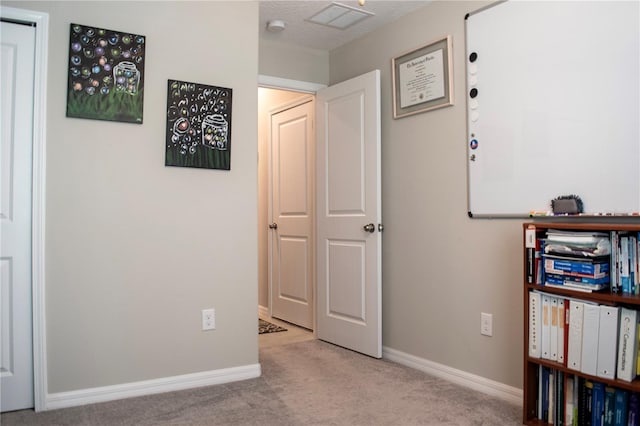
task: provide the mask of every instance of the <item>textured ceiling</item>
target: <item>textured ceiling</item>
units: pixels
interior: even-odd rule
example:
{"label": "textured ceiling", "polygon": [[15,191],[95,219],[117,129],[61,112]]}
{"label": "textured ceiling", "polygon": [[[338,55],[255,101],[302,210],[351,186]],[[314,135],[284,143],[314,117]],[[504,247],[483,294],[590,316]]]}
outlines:
{"label": "textured ceiling", "polygon": [[[328,51],[340,46],[418,9],[427,5],[430,1],[409,1],[397,0],[393,1],[373,0],[367,0],[363,8],[368,11],[375,13],[375,16],[366,19],[344,30],[341,30],[305,21],[310,17],[332,3],[331,1],[307,0],[301,1],[260,0],[260,40],[274,41]],[[286,24],[285,30],[278,33],[272,33],[266,30],[267,22],[275,19],[283,20]],[[360,8],[358,1],[338,1],[339,3],[354,7]]]}

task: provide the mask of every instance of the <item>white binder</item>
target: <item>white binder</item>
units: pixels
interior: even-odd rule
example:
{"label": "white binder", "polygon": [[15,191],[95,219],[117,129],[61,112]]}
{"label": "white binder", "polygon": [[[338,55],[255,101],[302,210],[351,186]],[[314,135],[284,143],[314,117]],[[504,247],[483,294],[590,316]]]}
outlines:
{"label": "white binder", "polygon": [[550,346],[549,359],[553,361],[558,361],[558,330],[559,326],[558,322],[558,299],[555,297],[550,297],[551,308],[550,327]]}
{"label": "white binder", "polygon": [[541,337],[542,342],[541,347],[541,358],[550,359],[550,346],[551,342],[550,338],[551,328],[551,301],[552,297],[546,294],[542,294],[542,314]]}
{"label": "white binder", "polygon": [[618,341],[619,317],[619,308],[610,306],[600,305],[600,311],[598,345],[597,364],[597,376],[610,379],[614,379],[616,372],[617,345]]}
{"label": "white binder", "polygon": [[599,333],[600,307],[598,305],[584,304],[584,311],[582,332],[583,330],[582,343],[581,370],[583,373],[595,376],[597,372],[598,343]]}
{"label": "white binder", "polygon": [[617,375],[618,379],[631,382],[635,379],[636,375],[637,343],[636,337],[638,322],[638,311],[621,307],[620,314],[619,339],[617,365]]}
{"label": "white binder", "polygon": [[541,328],[541,294],[536,292],[531,291],[529,294],[529,357],[541,358],[541,334],[540,336]]}
{"label": "white binder", "polygon": [[583,316],[584,308],[584,303],[574,300],[570,300],[568,348],[567,361],[567,367],[577,371],[581,371],[582,337]]}
{"label": "white binder", "polygon": [[558,322],[557,343],[557,361],[562,364],[566,365],[565,352],[565,328],[567,323],[566,321],[568,316],[564,308],[569,306],[565,304],[565,298],[557,298],[558,306]]}

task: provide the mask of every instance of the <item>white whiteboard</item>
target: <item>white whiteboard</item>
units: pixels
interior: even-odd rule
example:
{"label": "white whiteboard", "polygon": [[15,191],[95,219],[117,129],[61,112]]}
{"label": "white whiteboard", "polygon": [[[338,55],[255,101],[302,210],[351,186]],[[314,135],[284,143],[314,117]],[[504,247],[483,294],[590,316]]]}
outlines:
{"label": "white whiteboard", "polygon": [[[574,2],[506,1],[475,12],[466,17],[467,129],[468,199],[469,217],[526,217],[531,210],[550,211],[550,200],[558,196],[573,194],[580,196],[588,213],[628,213],[640,211],[640,1]],[[470,97],[473,89],[478,90],[475,98]],[[471,61],[472,52],[477,54],[476,61]]]}

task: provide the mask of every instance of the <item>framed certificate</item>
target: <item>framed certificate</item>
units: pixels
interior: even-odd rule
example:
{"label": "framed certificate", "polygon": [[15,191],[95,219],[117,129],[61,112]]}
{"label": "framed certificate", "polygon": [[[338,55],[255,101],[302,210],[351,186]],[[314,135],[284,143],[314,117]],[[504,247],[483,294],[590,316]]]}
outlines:
{"label": "framed certificate", "polygon": [[451,44],[451,35],[419,48],[418,48],[392,59],[393,99],[393,114],[395,119],[447,106],[453,105],[452,65]]}

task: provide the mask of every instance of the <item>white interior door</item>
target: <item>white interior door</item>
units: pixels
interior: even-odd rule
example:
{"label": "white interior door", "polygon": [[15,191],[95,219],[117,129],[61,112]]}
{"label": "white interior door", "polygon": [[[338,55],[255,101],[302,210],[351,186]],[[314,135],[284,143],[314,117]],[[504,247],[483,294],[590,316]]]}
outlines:
{"label": "white interior door", "polygon": [[0,255],[0,330],[1,338],[0,379],[1,383],[0,408],[1,412],[34,407],[33,386],[31,282],[31,179],[34,61],[35,43],[35,27],[2,21],[0,35],[1,45],[0,68],[0,100],[1,108],[0,131],[1,144],[0,157],[0,219],[1,223],[0,238],[1,242]]}
{"label": "white interior door", "polygon": [[309,100],[302,104],[271,115],[271,248],[270,252],[271,316],[311,329],[313,325],[314,253],[313,233],[314,229],[314,157],[313,102]]}
{"label": "white interior door", "polygon": [[317,336],[321,339],[377,358],[381,357],[381,233],[380,120],[380,71],[376,70],[319,91],[316,104],[317,124],[317,283]]}

